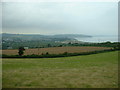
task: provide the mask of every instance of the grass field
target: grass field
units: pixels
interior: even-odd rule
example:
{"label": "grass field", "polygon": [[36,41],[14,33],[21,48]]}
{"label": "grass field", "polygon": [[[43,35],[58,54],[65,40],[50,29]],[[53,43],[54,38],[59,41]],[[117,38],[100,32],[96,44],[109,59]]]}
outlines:
{"label": "grass field", "polygon": [[[57,47],[45,48],[31,49],[26,49],[24,55],[29,55],[33,54],[40,55],[43,53],[44,55],[47,51],[49,54],[60,54],[66,52],[71,53],[75,53],[86,52],[94,51],[97,50],[95,51],[100,50],[112,49],[109,47],[93,47],[87,46],[81,47],[83,46],[77,47],[79,46],[75,46],[73,47]],[[18,55],[18,50],[16,49],[14,50],[2,50],[2,54],[11,55]]]}
{"label": "grass field", "polygon": [[2,82],[3,88],[117,88],[118,86],[118,51],[114,51],[112,52],[111,52],[96,54],[84,56],[78,56],[59,58],[40,58],[34,59],[30,58],[24,59],[4,59],[2,60],[3,64],[3,72],[2,76],[3,81]]}

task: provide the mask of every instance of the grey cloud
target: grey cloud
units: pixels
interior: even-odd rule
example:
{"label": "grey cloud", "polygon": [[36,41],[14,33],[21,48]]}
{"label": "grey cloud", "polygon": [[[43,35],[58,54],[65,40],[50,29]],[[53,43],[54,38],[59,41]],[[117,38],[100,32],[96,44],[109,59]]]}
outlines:
{"label": "grey cloud", "polygon": [[[51,32],[55,34],[58,33],[74,33],[93,34],[102,34],[102,32],[105,32],[105,34],[116,34],[117,30],[117,7],[117,3],[74,3],[55,3],[51,2],[53,3],[3,3],[3,18],[2,16],[3,22],[3,32],[13,32],[13,31],[17,33],[22,33],[26,32],[23,30],[26,30],[32,33],[34,32],[36,33],[40,33],[44,32],[48,33]],[[21,31],[18,30],[22,29],[21,30]]]}

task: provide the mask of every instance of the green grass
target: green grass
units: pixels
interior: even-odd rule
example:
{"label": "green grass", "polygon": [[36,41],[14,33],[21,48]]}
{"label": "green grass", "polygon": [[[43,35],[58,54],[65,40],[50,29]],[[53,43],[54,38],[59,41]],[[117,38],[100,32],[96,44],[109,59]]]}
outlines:
{"label": "green grass", "polygon": [[2,82],[3,88],[117,88],[118,86],[118,51],[113,51],[115,52],[109,52],[91,55],[83,56],[64,57],[62,58],[35,58],[17,59],[3,59],[2,61],[3,65]]}

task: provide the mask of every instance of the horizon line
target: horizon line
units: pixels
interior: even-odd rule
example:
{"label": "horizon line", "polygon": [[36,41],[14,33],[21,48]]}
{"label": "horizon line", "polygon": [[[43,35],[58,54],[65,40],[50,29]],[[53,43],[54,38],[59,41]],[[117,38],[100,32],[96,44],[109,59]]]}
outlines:
{"label": "horizon line", "polygon": [[[34,33],[5,33],[4,32],[0,33],[1,34],[22,34],[26,35],[24,34],[29,35],[59,35],[70,34],[74,34],[76,33],[66,33],[62,34],[64,33],[56,34],[46,34]],[[93,34],[93,36],[96,35],[104,35],[111,36],[111,34],[107,35],[109,34]],[[77,32],[76,35],[90,35],[88,34],[79,34]],[[114,35],[116,34],[112,35],[113,36],[120,36],[118,34]],[[90,36],[92,36],[91,34]]]}

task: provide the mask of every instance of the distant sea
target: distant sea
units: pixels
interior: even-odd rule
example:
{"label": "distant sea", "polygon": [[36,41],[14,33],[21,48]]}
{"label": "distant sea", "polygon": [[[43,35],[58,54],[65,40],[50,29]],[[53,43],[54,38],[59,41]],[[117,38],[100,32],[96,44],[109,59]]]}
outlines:
{"label": "distant sea", "polygon": [[[118,42],[118,36],[116,35],[99,35],[90,37],[80,38],[75,38],[79,41],[88,42],[98,43],[110,41],[111,42]],[[120,36],[119,39],[120,40]],[[120,41],[119,41],[119,42],[120,42]]]}

